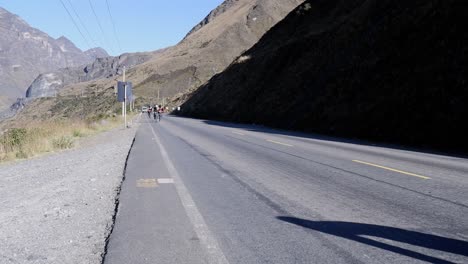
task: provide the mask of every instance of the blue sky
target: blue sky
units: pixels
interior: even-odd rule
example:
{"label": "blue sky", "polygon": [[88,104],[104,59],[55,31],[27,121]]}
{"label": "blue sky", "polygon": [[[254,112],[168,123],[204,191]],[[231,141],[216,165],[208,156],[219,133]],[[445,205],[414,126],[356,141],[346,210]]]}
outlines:
{"label": "blue sky", "polygon": [[[112,55],[117,55],[124,52],[149,51],[177,44],[188,32],[194,26],[199,22],[213,9],[223,2],[222,0],[107,0],[115,25],[119,42],[114,35],[113,26],[107,9],[106,0],[0,0],[0,6],[21,17],[32,26],[41,30],[56,38],[65,36],[74,42],[80,49],[85,50],[91,47],[98,46],[105,48]],[[68,15],[61,2],[65,4],[84,36],[83,38]],[[88,1],[91,1],[104,33],[102,34]],[[84,29],[72,8],[72,5],[86,28]]]}

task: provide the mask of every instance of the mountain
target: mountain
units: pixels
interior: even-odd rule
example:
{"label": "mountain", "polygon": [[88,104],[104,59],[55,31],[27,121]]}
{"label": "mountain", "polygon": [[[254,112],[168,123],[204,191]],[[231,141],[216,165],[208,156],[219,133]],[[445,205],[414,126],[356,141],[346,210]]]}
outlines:
{"label": "mountain", "polygon": [[[134,84],[137,95],[154,101],[159,91],[160,97],[170,97],[178,93],[197,88],[215,74],[226,68],[237,56],[257,42],[263,34],[303,1],[297,0],[226,0],[190,31],[182,41],[175,46],[153,53],[152,57],[145,62],[128,70],[127,76]],[[105,87],[113,85],[114,79],[109,79]],[[68,83],[62,87],[68,86],[73,90],[73,84]],[[41,90],[47,90],[47,86],[42,85]],[[74,80],[82,80],[78,76],[74,76]],[[83,86],[79,82],[75,86]],[[95,79],[101,79],[107,76],[103,76]],[[48,83],[37,80],[37,82]],[[53,82],[49,82],[53,86]]]}
{"label": "mountain", "polygon": [[89,63],[93,61],[96,57],[108,56],[106,52],[102,49],[94,49],[87,52],[83,52],[79,49],[69,40],[64,37],[54,39],[43,32],[30,26],[24,20],[0,7],[0,87],[3,98],[1,101],[0,109],[12,103],[19,97],[23,97],[26,90],[36,76],[41,73],[50,71],[65,67],[72,67]]}
{"label": "mountain", "polygon": [[[217,73],[222,71],[238,56],[257,42],[263,34],[302,2],[302,0],[227,0],[214,10],[188,33],[184,39],[176,45],[162,50],[145,54],[144,58],[130,67],[127,72],[127,79],[134,83],[134,91],[139,99],[139,103],[156,103],[157,94],[167,98],[190,90],[194,90]],[[24,115],[35,112],[36,117],[38,108],[49,114],[43,116],[49,118],[54,115],[61,115],[67,109],[65,116],[74,117],[92,116],[103,112],[102,105],[110,106],[109,111],[119,111],[119,105],[115,103],[113,88],[117,79],[121,73],[120,67],[116,70],[114,59],[109,58],[104,60],[97,60],[93,72],[99,73],[89,75],[88,66],[65,69],[44,73],[33,82],[28,90],[28,94],[30,98],[58,95],[56,99],[49,98],[50,104],[37,105],[44,101],[30,102],[28,107],[36,108],[36,111],[23,110]],[[74,104],[80,100],[87,100],[76,108]],[[85,104],[90,106],[81,108]],[[92,107],[99,107],[98,111]],[[99,97],[93,98],[98,93]]]}
{"label": "mountain", "polygon": [[465,27],[465,17],[468,12],[468,6],[463,0],[415,1],[375,0],[308,0],[275,26],[253,47],[244,53],[223,72],[217,75],[191,95],[190,99],[183,105],[181,114],[194,117],[260,124],[298,130],[432,148],[468,150],[466,119],[468,115],[468,88],[467,84],[468,68],[468,51],[466,43],[468,32]]}

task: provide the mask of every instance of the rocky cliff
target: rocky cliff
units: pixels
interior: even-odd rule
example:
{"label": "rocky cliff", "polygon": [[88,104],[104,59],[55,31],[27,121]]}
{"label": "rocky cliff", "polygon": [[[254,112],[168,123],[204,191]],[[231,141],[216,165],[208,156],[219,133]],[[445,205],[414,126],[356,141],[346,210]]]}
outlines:
{"label": "rocky cliff", "polygon": [[468,70],[468,32],[465,27],[465,18],[468,13],[468,5],[462,0],[414,1],[372,0],[308,0],[271,30],[251,49],[243,54],[222,73],[216,76],[192,95],[191,99],[182,106],[183,114],[189,116],[262,124],[289,129],[293,129],[426,147],[468,150],[468,144],[465,138],[468,131],[462,124],[466,123],[468,94],[467,82]]}
{"label": "rocky cliff", "polygon": [[191,35],[211,22],[217,17],[222,14],[229,10],[231,8],[235,6],[238,0],[226,0],[220,5],[214,9],[198,24],[192,28],[192,29],[187,35],[184,39],[188,38]]}
{"label": "rocky cliff", "polygon": [[55,96],[67,85],[90,81],[93,80],[112,77],[121,74],[124,66],[130,68],[140,64],[152,58],[151,53],[129,53],[116,57],[97,58],[94,62],[87,65],[60,69],[56,71],[40,74],[32,83],[26,91],[26,97],[31,98],[46,97]]}
{"label": "rocky cliff", "polygon": [[54,39],[43,32],[30,26],[24,20],[0,7],[0,87],[3,98],[0,102],[0,108],[8,106],[15,101],[17,97],[23,97],[26,90],[33,80],[41,73],[50,71],[65,67],[71,67],[86,64],[91,62],[97,57],[107,56],[107,53],[102,49],[94,49],[87,52],[84,52],[77,48],[74,44],[64,37]]}

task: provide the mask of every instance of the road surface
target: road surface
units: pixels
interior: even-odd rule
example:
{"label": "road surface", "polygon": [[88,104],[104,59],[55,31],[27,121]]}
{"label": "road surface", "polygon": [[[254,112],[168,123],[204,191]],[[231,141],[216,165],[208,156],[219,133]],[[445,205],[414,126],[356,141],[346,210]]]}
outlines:
{"label": "road surface", "polygon": [[114,229],[108,243],[105,263],[349,263],[468,263],[468,160],[461,158],[387,148],[361,143],[252,126],[165,116],[159,124],[142,117],[133,148],[129,157]]}

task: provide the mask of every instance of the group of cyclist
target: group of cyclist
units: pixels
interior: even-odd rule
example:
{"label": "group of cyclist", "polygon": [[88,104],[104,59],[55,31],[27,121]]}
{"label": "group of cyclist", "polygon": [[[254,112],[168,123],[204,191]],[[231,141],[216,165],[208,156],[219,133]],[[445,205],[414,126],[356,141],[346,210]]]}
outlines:
{"label": "group of cyclist", "polygon": [[149,106],[147,110],[148,118],[152,119],[151,118],[151,114],[153,114],[153,118],[158,122],[161,120],[161,116],[164,111],[164,109],[163,107],[158,105],[154,105],[153,107]]}

